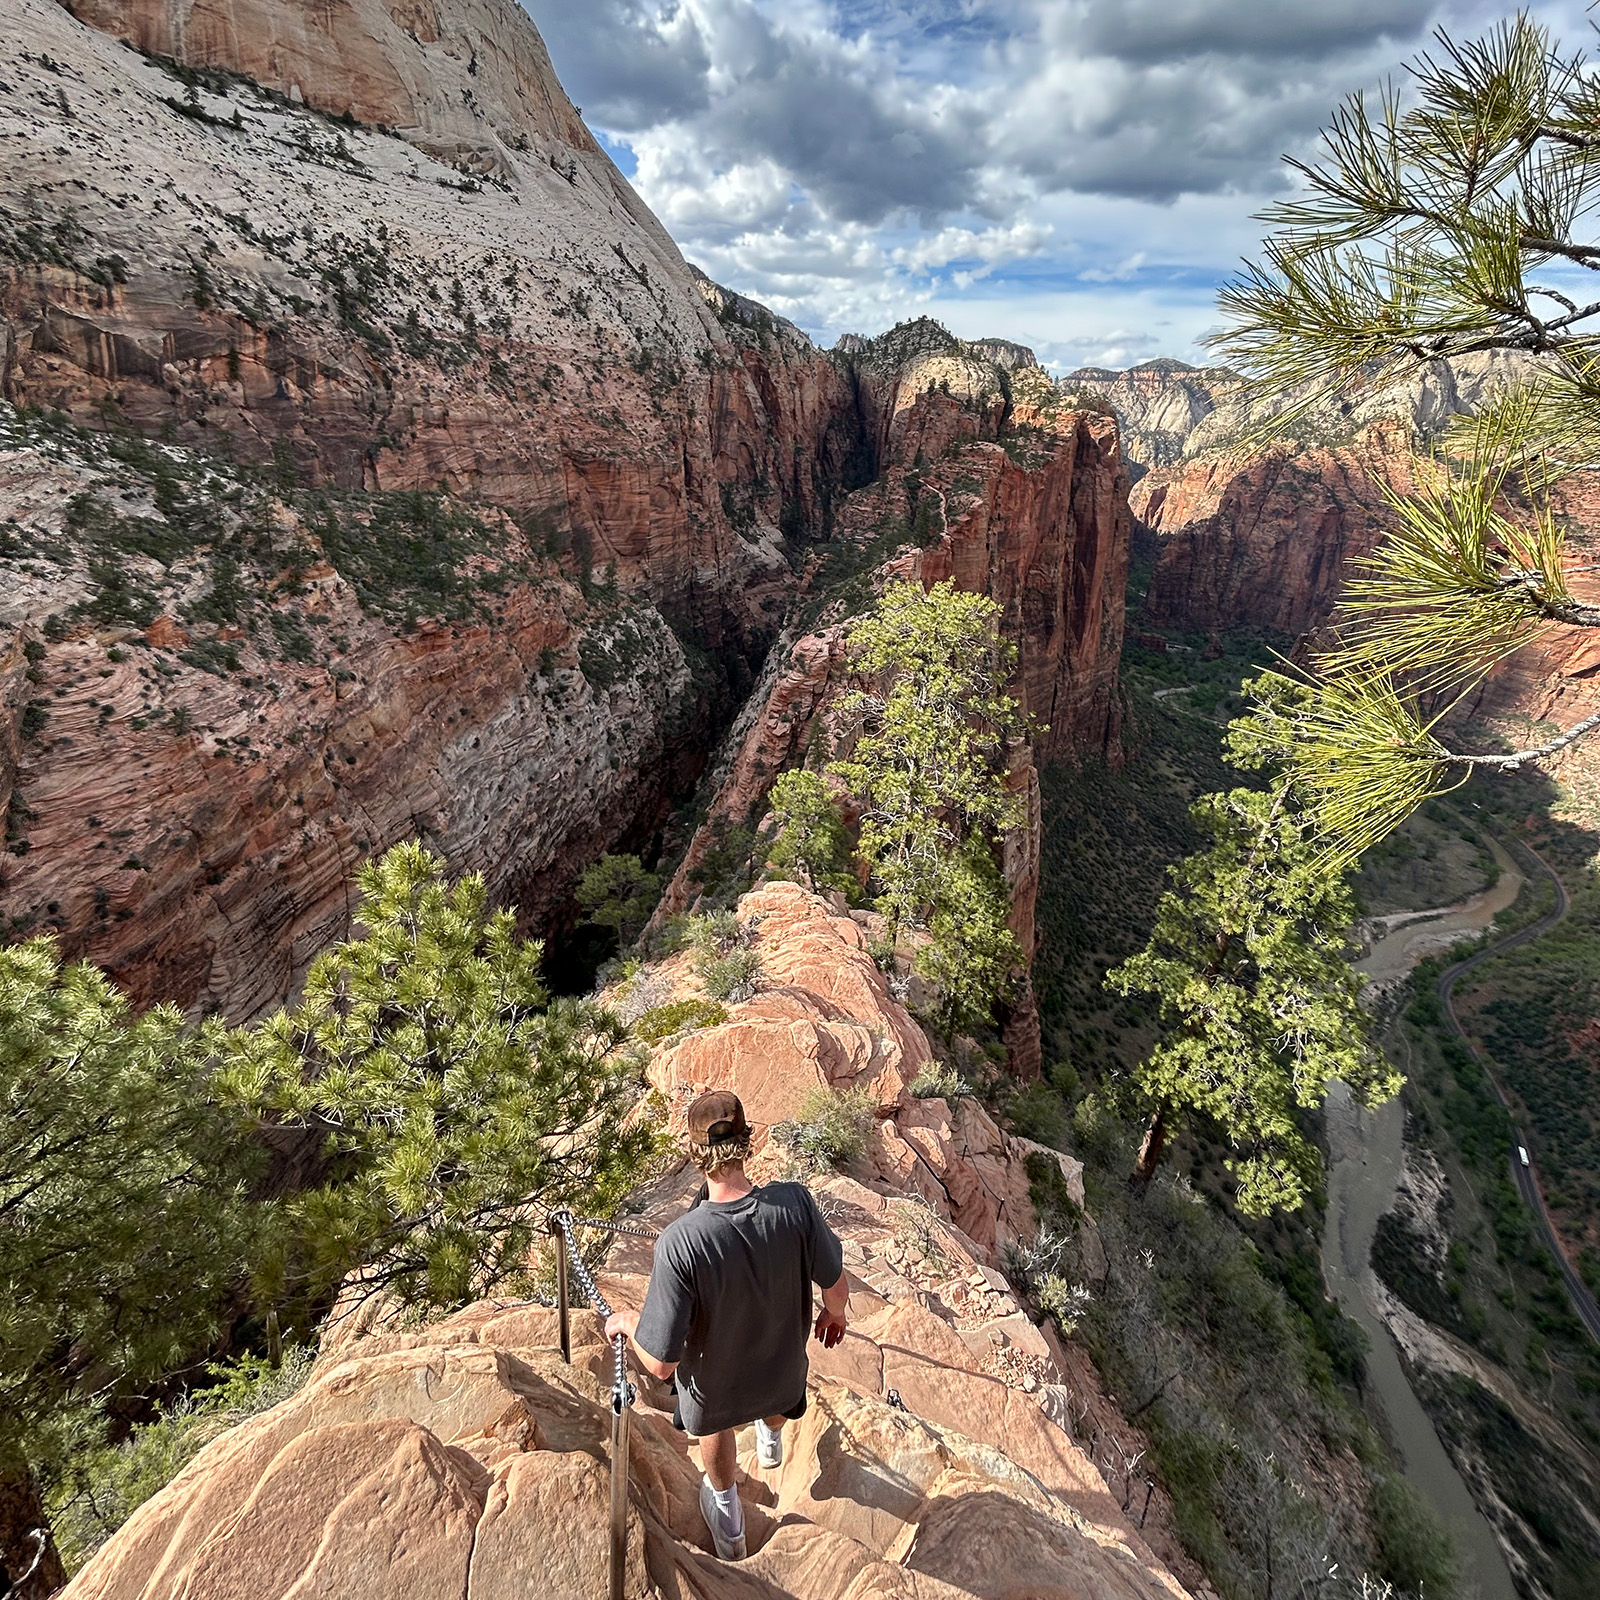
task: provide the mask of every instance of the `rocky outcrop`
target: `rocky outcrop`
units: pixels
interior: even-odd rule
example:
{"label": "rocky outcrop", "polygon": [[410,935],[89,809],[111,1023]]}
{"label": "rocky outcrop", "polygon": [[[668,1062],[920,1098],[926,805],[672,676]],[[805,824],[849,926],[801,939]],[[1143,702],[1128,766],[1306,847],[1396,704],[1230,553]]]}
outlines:
{"label": "rocky outcrop", "polygon": [[504,152],[556,145],[593,155],[598,148],[557,80],[542,42],[510,0],[339,0],[317,4],[299,0],[61,0],[74,16],[148,54],[236,74],[328,114],[388,128],[434,154],[493,172],[505,168]]}
{"label": "rocky outcrop", "polygon": [[[960,395],[948,392],[936,362],[976,364],[972,357],[912,350],[907,374],[887,365],[868,341],[854,341],[851,351],[882,406],[868,413],[868,427],[891,451],[883,478],[847,499],[836,518],[832,541],[886,551],[869,580],[876,588],[891,580],[946,581],[993,598],[1001,607],[1001,631],[1019,650],[1012,691],[1038,728],[1013,773],[1018,790],[1033,793],[1032,763],[1088,750],[1118,758],[1119,707],[1116,692],[1129,547],[1126,471],[1114,422],[1101,414],[1007,400],[1004,431],[989,401],[1003,380],[996,366]],[[776,651],[716,767],[708,814],[668,895],[667,910],[681,910],[691,897],[691,876],[722,831],[758,817],[774,777],[815,750],[841,755],[852,737],[845,721],[830,712],[848,686],[844,617],[861,602],[858,592],[831,601],[826,565],[814,580],[824,624]],[[1010,877],[1018,892],[1017,932],[1030,953],[1037,843],[1032,825],[1011,847]],[[943,349],[936,324],[921,324],[918,337]]]}
{"label": "rocky outcrop", "polygon": [[[590,1315],[577,1313],[572,1366],[560,1360],[553,1312],[489,1302],[406,1339],[371,1339],[327,1360],[298,1396],[216,1441],[129,1522],[64,1592],[73,1600],[347,1592],[379,1582],[392,1600],[549,1596],[553,1600],[588,1600],[607,1586],[609,1354]],[[1126,1522],[1103,1480],[1032,1396],[984,1373],[963,1339],[921,1306],[883,1302],[864,1282],[855,1299],[859,1345],[882,1351],[904,1409],[886,1403],[867,1363],[812,1379],[808,1418],[788,1428],[785,1466],[761,1470],[746,1439],[742,1475],[750,1556],[735,1564],[717,1562],[697,1508],[698,1474],[655,1389],[636,1413],[631,1445],[626,1581],[627,1600],[716,1595],[731,1600],[940,1600],[1025,1593],[1036,1600],[1148,1600],[1186,1593]],[[637,1273],[602,1280],[613,1295],[640,1291]]]}
{"label": "rocky outcrop", "polygon": [[[992,598],[1001,606],[1001,632],[1018,647],[1018,669],[1011,688],[1037,730],[1011,753],[1010,784],[1023,800],[1025,822],[1004,841],[1003,868],[1013,891],[1012,930],[1031,961],[1041,842],[1037,764],[1088,750],[1119,758],[1120,709],[1116,691],[1129,547],[1126,473],[1113,420],[1060,406],[1041,374],[1028,384],[926,321],[847,347],[864,394],[874,397],[866,425],[889,454],[885,476],[843,503],[832,540],[886,552],[868,580],[877,589],[890,580],[945,581]],[[846,754],[856,732],[839,705],[850,684],[845,618],[865,600],[858,584],[830,605],[826,566],[818,579],[823,625],[776,649],[714,767],[708,809],[662,901],[663,916],[689,908],[703,863],[733,828],[758,822],[772,783],[784,769]],[[1025,976],[1003,1026],[1012,1068],[1023,1078],[1037,1077],[1042,1060],[1037,1011]],[[889,361],[880,342],[904,362]]]}
{"label": "rocky outcrop", "polygon": [[1382,486],[1410,483],[1408,440],[1376,429],[1356,443],[1339,449],[1276,443],[1255,454],[1204,456],[1178,467],[1147,473],[1134,487],[1129,501],[1141,535],[1158,554],[1141,614],[1153,626],[1210,630],[1249,625],[1298,635],[1326,621],[1353,560],[1370,553],[1383,534],[1387,515]]}
{"label": "rocky outcrop", "polygon": [[[998,1189],[1026,1194],[1025,1143],[1001,1134],[973,1102],[909,1101],[902,1072],[925,1042],[861,949],[857,926],[791,885],[772,885],[742,903],[768,973],[762,992],[719,1025],[663,1044],[650,1070],[675,1107],[706,1077],[737,1088],[758,1123],[792,1110],[807,1085],[869,1083],[878,1102],[875,1153],[856,1173],[813,1178],[819,1201],[842,1239],[851,1291],[849,1335],[831,1352],[813,1343],[808,1415],[786,1428],[783,1466],[762,1470],[742,1437],[740,1481],[751,1554],[738,1564],[715,1561],[697,1508],[698,1468],[670,1419],[671,1395],[642,1374],[630,1455],[626,1595],[649,1600],[957,1600],[1182,1600],[1166,1552],[1182,1563],[1165,1496],[1116,1490],[1077,1441],[1076,1425],[1103,1396],[1083,1394],[1084,1368],[1048,1325],[1037,1325],[997,1265],[994,1244],[972,1237],[953,1217],[992,1223],[996,1213],[951,1196]],[[361,1314],[331,1321],[312,1380],[296,1397],[214,1441],[103,1548],[66,1591],[69,1600],[308,1594],[380,1587],[393,1600],[534,1595],[588,1600],[606,1585],[610,1357],[592,1313],[574,1313],[572,1365],[561,1362],[554,1312],[535,1305],[485,1301],[419,1331]],[[639,1305],[651,1263],[648,1242],[619,1238],[597,1277],[612,1304]],[[643,1219],[660,1228],[687,1205],[699,1175],[677,1169],[639,1196]],[[689,992],[681,963],[644,975],[659,996]],[[1052,1154],[1080,1201],[1082,1169]],[[1021,1209],[1005,1218],[1005,1233],[1033,1226]],[[781,1153],[769,1142],[757,1162],[768,1171]],[[964,1146],[948,1132],[987,1127]]]}
{"label": "rocky outcrop", "polygon": [[[1032,1146],[1002,1132],[976,1101],[912,1100],[908,1088],[935,1056],[922,1029],[893,998],[867,947],[868,914],[842,915],[795,884],[775,881],[743,897],[738,908],[762,967],[761,989],[753,998],[730,1008],[726,1024],[693,1032],[657,1053],[651,1067],[652,1082],[666,1094],[674,1115],[707,1086],[730,1087],[740,1094],[753,1121],[767,1128],[799,1115],[808,1096],[818,1089],[865,1090],[880,1116],[864,1178],[920,1197],[939,1215],[956,1223],[993,1265],[1002,1245],[1031,1235],[1035,1227],[1024,1160]],[[699,994],[688,960],[679,957],[653,972],[648,981],[652,1006]],[[767,1144],[755,1171],[777,1171],[787,1159],[779,1145]],[[1071,1174],[1081,1193],[1081,1166]]]}

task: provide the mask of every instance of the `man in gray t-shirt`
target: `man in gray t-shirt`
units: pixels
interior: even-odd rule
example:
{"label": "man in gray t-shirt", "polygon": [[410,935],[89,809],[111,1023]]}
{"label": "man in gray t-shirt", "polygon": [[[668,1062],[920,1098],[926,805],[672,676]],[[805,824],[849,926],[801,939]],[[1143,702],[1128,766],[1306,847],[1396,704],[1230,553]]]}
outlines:
{"label": "man in gray t-shirt", "polygon": [[701,1096],[689,1110],[689,1150],[707,1179],[701,1200],[664,1230],[656,1244],[653,1270],[642,1311],[617,1311],[607,1323],[607,1337],[627,1333],[642,1366],[660,1379],[676,1378],[681,1426],[699,1440],[704,1474],[700,1502],[719,1556],[733,1560],[745,1555],[743,1514],[736,1488],[736,1429],[755,1422],[758,1460],[768,1468],[782,1463],[782,1422],[803,1415],[808,1367],[806,1339],[812,1328],[812,1284],[822,1287],[824,1307],[815,1324],[816,1335],[830,1348],[844,1338],[848,1289],[840,1244],[805,1185],[787,1182],[754,1187],[743,1168],[750,1149],[750,1130],[737,1096],[723,1090]]}

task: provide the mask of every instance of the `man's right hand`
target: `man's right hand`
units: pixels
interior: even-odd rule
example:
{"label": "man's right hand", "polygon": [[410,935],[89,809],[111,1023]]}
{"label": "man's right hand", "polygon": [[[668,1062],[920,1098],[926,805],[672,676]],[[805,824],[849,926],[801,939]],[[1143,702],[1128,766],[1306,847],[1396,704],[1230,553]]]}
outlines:
{"label": "man's right hand", "polygon": [[843,1341],[847,1328],[847,1318],[843,1311],[836,1313],[824,1306],[817,1319],[814,1332],[816,1337],[827,1350],[833,1348]]}

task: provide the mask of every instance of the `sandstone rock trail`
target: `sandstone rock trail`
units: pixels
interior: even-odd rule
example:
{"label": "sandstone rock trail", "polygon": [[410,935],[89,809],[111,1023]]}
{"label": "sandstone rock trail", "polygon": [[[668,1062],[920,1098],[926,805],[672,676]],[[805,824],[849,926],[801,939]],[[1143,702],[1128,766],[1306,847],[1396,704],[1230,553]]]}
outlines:
{"label": "sandstone rock trail", "polygon": [[[633,1600],[1179,1600],[1186,1594],[1061,1422],[1074,1410],[1062,1382],[1071,1359],[1051,1329],[1035,1326],[998,1268],[998,1243],[1032,1231],[1024,1159],[1035,1148],[1001,1133],[974,1102],[911,1101],[903,1083],[925,1056],[926,1039],[886,990],[855,923],[791,884],[771,884],[740,903],[767,971],[766,989],[719,1024],[662,1044],[650,1073],[675,1110],[708,1080],[736,1088],[759,1124],[788,1113],[809,1084],[871,1084],[880,1112],[872,1153],[851,1170],[812,1179],[842,1240],[851,1284],[850,1333],[834,1351],[812,1342],[808,1414],[787,1428],[781,1469],[758,1468],[752,1431],[740,1444],[751,1555],[739,1564],[716,1561],[698,1507],[699,1465],[670,1420],[671,1394],[642,1373],[630,1455],[626,1594]],[[127,1523],[67,1588],[67,1600],[306,1600],[317,1594],[383,1593],[387,1600],[593,1600],[607,1590],[611,1354],[592,1311],[573,1314],[571,1366],[562,1363],[554,1310],[486,1300],[419,1331],[398,1331],[367,1315],[334,1320],[309,1385],[289,1401],[219,1438]],[[596,1278],[608,1301],[638,1306],[650,1271],[650,1241],[618,1237]],[[688,1204],[700,1176],[680,1167],[642,1193],[640,1222],[660,1228]],[[648,975],[653,1002],[694,989],[680,961]],[[768,1141],[754,1157],[758,1179],[778,1170],[783,1153]],[[1081,1200],[1081,1167],[1052,1153]]]}

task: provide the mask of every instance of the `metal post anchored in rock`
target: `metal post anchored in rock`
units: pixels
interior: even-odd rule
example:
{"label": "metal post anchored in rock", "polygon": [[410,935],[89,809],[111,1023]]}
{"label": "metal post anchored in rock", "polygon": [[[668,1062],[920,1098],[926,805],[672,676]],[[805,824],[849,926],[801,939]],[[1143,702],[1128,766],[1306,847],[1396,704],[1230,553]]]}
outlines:
{"label": "metal post anchored in rock", "polygon": [[[612,1400],[612,1471],[610,1487],[610,1550],[609,1563],[610,1585],[609,1600],[623,1600],[626,1563],[626,1540],[629,1492],[628,1477],[631,1413],[635,1389],[624,1381],[621,1390],[614,1390]],[[622,1361],[619,1338],[617,1361]]]}
{"label": "metal post anchored in rock", "polygon": [[563,1213],[552,1213],[549,1224],[549,1230],[555,1241],[557,1261],[557,1284],[560,1351],[564,1363],[570,1364],[569,1293],[568,1266],[568,1245]]}
{"label": "metal post anchored in rock", "polygon": [[[612,1428],[611,1447],[609,1600],[623,1600],[626,1565],[626,1540],[629,1487],[628,1469],[631,1411],[637,1392],[626,1376],[626,1338],[619,1334],[613,1340]],[[557,1242],[558,1293],[561,1348],[564,1361],[570,1362],[568,1270],[574,1272],[591,1305],[603,1320],[609,1318],[612,1310],[592,1278],[571,1234],[574,1223],[591,1219],[577,1219],[565,1207],[550,1214],[550,1230]],[[647,1237],[654,1234],[620,1225],[599,1223],[615,1232]]]}

